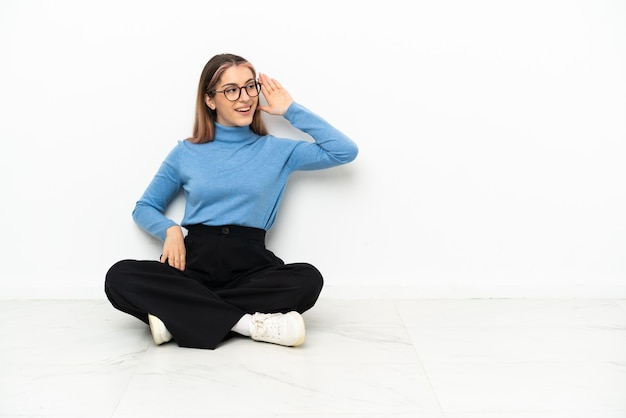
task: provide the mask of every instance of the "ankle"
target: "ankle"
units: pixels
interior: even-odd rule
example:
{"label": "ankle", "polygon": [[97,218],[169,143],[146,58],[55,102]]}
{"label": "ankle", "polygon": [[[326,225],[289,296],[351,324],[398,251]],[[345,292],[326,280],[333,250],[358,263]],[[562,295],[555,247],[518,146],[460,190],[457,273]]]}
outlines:
{"label": "ankle", "polygon": [[239,320],[232,328],[231,330],[241,335],[245,336],[250,337],[251,333],[252,323],[252,315],[245,313]]}

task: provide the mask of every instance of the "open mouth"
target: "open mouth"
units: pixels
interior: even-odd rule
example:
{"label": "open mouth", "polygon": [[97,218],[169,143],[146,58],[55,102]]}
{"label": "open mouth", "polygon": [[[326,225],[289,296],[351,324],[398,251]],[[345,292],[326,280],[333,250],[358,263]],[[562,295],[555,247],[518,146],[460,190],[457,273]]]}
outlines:
{"label": "open mouth", "polygon": [[236,109],[237,112],[244,113],[249,112],[251,109],[251,107],[244,107],[246,108],[242,108]]}

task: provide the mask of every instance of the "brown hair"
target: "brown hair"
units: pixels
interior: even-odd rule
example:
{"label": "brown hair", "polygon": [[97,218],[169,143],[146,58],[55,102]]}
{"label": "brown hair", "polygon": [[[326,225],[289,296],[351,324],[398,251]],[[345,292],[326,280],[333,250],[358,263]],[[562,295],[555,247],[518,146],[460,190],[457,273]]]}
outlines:
{"label": "brown hair", "polygon": [[[256,72],[251,63],[239,56],[232,54],[219,54],[214,56],[208,61],[203,70],[200,78],[197,95],[195,117],[192,137],[187,139],[191,142],[196,143],[205,143],[214,140],[215,130],[216,111],[211,109],[206,104],[204,96],[215,97],[215,87],[219,84],[222,74],[229,68],[235,66],[242,65],[249,68],[256,79]],[[258,108],[253,116],[253,120],[250,126],[253,131],[260,135],[267,135],[268,132],[259,112]]]}

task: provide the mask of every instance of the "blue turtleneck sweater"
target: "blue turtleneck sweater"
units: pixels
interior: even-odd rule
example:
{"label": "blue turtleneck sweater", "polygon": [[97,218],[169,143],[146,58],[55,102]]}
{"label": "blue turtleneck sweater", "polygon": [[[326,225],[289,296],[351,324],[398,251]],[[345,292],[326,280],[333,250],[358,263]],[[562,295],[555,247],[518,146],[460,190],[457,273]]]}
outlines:
{"label": "blue turtleneck sweater", "polygon": [[164,240],[167,229],[177,223],[163,215],[166,209],[182,187],[185,195],[186,205],[181,225],[203,224],[216,226],[225,225],[239,225],[269,230],[273,224],[290,174],[297,170],[313,170],[327,168],[350,162],[356,158],[358,151],[356,144],[324,120],[297,103],[292,103],[284,116],[293,126],[310,135],[315,142],[278,138],[271,135],[263,136],[256,134],[248,127],[229,127],[217,124],[214,141],[202,144],[195,144],[187,140],[180,141],[168,155],[134,209],[133,218],[140,227],[153,236]]}

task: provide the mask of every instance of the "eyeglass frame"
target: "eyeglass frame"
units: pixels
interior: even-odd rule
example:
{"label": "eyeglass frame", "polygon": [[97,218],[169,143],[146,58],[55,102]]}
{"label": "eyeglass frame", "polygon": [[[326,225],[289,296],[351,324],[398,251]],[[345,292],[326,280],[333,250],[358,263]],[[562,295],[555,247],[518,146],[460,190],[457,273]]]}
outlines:
{"label": "eyeglass frame", "polygon": [[[241,98],[242,90],[249,86],[249,84],[248,84],[241,87],[237,86],[229,87],[230,88],[236,88],[239,90],[237,98],[236,98],[232,100],[227,97],[225,92],[229,89],[220,90],[222,91],[215,90],[208,92],[207,93],[207,94],[214,93],[212,94],[220,93],[224,94],[224,96],[227,100],[231,102],[235,102],[239,100]],[[246,94],[250,97],[256,97],[260,96],[262,83],[258,82],[259,81],[254,81],[254,84],[256,87],[257,94],[253,96],[251,95],[246,91]]]}

